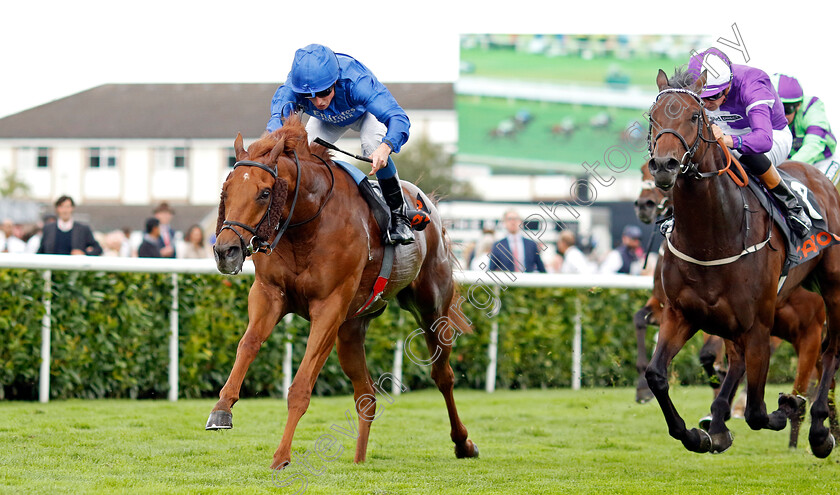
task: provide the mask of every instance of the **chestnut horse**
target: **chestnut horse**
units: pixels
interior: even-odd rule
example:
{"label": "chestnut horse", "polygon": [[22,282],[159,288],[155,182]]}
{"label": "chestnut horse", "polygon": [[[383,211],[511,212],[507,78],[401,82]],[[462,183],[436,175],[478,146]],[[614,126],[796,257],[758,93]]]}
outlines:
{"label": "chestnut horse", "polygon": [[272,249],[263,249],[252,256],[257,274],[248,298],[249,324],[237,348],[233,369],[208,420],[207,429],[232,428],[231,408],[238,399],[243,379],[251,362],[281,317],[292,312],[312,322],[305,353],[288,392],[288,415],[281,441],[273,457],[272,470],[289,464],[293,435],[299,421],[308,408],[315,380],[335,345],[342,369],[352,382],[359,421],[354,462],[364,462],[371,423],[374,418],[376,385],[366,366],[364,341],[369,322],[384,310],[387,299],[398,298],[401,306],[416,317],[434,359],[430,374],[445,398],[457,458],[479,455],[458,415],[453,397],[454,375],[448,361],[455,331],[472,332],[466,320],[459,312],[461,303],[453,278],[453,258],[439,215],[429,199],[414,185],[403,182],[403,188],[409,197],[421,196],[430,210],[431,225],[417,235],[414,244],[397,246],[394,266],[382,296],[356,315],[369,299],[380,270],[384,252],[378,224],[350,175],[336,169],[324,147],[308,144],[303,124],[294,115],[279,129],[244,148],[241,134],[233,142],[237,163],[223,185],[217,238],[214,250],[219,271],[229,274],[239,273],[249,246],[264,246],[274,238]]}
{"label": "chestnut horse", "polygon": [[[650,110],[649,165],[656,186],[666,191],[673,188],[674,225],[670,241],[674,247],[667,249],[662,259],[662,282],[665,294],[659,340],[645,376],[662,410],[671,436],[681,441],[688,450],[699,452],[721,452],[730,447],[733,439],[725,424],[734,390],[745,371],[747,375],[746,423],[753,429],[784,429],[788,412],[780,400],[780,409],[768,415],[763,401],[770,356],[770,330],[773,326],[777,303],[786,300],[806,279],[818,283],[828,316],[828,326],[822,354],[823,371],[811,410],[810,446],[816,457],[828,457],[834,446],[834,438],[823,423],[828,416],[828,391],[837,367],[840,348],[840,249],[827,248],[808,261],[791,268],[780,288],[780,277],[786,255],[782,233],[752,194],[745,192],[726,175],[720,143],[715,140],[699,94],[706,82],[706,73],[682,88],[676,76],[672,82],[661,69],[656,79],[660,92]],[[711,409],[713,418],[708,432],[695,428],[688,430],[668,394],[667,368],[674,356],[700,328],[731,341],[729,370]],[[813,191],[830,232],[840,232],[840,197],[830,181],[814,167],[789,161],[781,167]]]}

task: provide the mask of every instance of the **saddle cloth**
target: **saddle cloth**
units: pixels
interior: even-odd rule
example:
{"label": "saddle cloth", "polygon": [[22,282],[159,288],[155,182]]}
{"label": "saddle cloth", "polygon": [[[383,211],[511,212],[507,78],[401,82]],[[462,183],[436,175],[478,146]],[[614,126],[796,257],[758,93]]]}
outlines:
{"label": "saddle cloth", "polygon": [[760,180],[753,177],[748,186],[759,200],[763,208],[770,213],[775,223],[783,233],[787,255],[782,272],[782,277],[786,275],[789,269],[815,257],[824,249],[840,242],[840,237],[828,231],[827,225],[815,196],[804,184],[783,170],[779,169],[779,174],[798,198],[800,204],[811,219],[812,225],[809,235],[803,238],[798,238],[788,225],[785,215],[773,196],[763,185]]}
{"label": "saddle cloth", "polygon": [[[381,211],[374,211],[374,215],[379,223],[380,230],[384,232],[388,227],[391,213],[384,199],[384,195],[378,182],[368,180],[365,174],[357,168],[346,162],[338,160],[333,160],[335,164],[348,173],[358,186],[363,196],[366,196],[367,192],[362,185],[363,181],[367,181],[375,194],[375,198],[365,198],[370,200],[369,205],[373,203],[378,204]],[[413,230],[421,231],[430,223],[429,210],[419,193],[414,200],[414,208],[409,207],[406,211],[410,223]]]}

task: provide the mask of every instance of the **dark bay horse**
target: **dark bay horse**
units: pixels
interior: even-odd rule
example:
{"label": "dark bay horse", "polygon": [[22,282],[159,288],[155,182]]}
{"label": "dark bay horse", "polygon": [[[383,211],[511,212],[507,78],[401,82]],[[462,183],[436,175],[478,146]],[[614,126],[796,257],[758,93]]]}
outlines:
{"label": "dark bay horse", "polygon": [[[777,304],[774,322],[771,331],[771,348],[776,350],[781,340],[789,341],[793,346],[798,358],[793,390],[790,396],[785,399],[795,406],[789,418],[791,425],[789,447],[797,447],[799,430],[805,411],[805,401],[797,397],[806,395],[812,374],[821,370],[819,358],[825,315],[824,304],[820,296],[799,287],[785,300],[780,300]],[[647,325],[660,325],[665,294],[661,278],[662,258],[658,256],[654,272],[654,285],[652,294],[644,306],[634,316],[637,338],[637,369],[640,374],[636,395],[637,402],[645,402],[652,394],[643,375],[648,365],[646,337]],[[663,218],[671,214],[671,199],[673,190],[663,191],[656,187],[647,165],[642,166],[643,187],[635,203],[637,217],[644,223],[651,223],[659,217]],[[720,337],[703,332],[703,343],[699,358],[717,398],[724,372],[725,341]],[[838,428],[832,399],[829,411],[833,435]],[[700,425],[708,427],[703,418]],[[734,350],[729,343],[729,351]],[[734,397],[730,396],[730,405]]]}
{"label": "dark bay horse", "polygon": [[[731,446],[732,438],[724,423],[729,412],[731,395],[742,375],[747,373],[747,405],[744,416],[750,428],[779,430],[785,427],[787,414],[782,407],[768,416],[763,398],[770,357],[770,330],[773,326],[777,303],[786,300],[806,279],[817,283],[826,307],[828,323],[822,356],[823,371],[811,410],[810,446],[816,457],[828,457],[834,446],[834,438],[823,423],[828,416],[828,391],[837,367],[840,348],[840,250],[828,247],[813,258],[791,269],[780,290],[778,283],[786,254],[781,231],[761,208],[757,199],[723,174],[726,165],[698,95],[707,80],[705,72],[690,85],[672,84],[661,69],[656,79],[660,92],[650,111],[650,170],[659,189],[673,190],[674,226],[671,236],[672,246],[663,254],[662,283],[666,295],[658,344],[645,376],[662,410],[671,436],[681,441],[688,450],[699,452],[722,452]],[[733,342],[729,369],[718,397],[712,402],[712,421],[708,432],[695,428],[688,430],[668,394],[667,368],[674,356],[700,328]],[[781,167],[814,192],[830,232],[840,232],[840,198],[832,183],[813,167],[789,161]],[[769,243],[758,248],[770,233]]]}
{"label": "dark bay horse", "polygon": [[325,148],[308,144],[305,129],[297,117],[291,117],[280,129],[259,139],[244,150],[241,134],[234,142],[237,164],[222,186],[217,240],[214,249],[219,271],[232,275],[240,271],[249,247],[274,242],[274,247],[252,255],[257,274],[248,298],[249,324],[238,346],[233,369],[208,420],[207,429],[226,429],[232,427],[231,408],[239,398],[240,389],[248,367],[280,318],[291,312],[311,321],[306,350],[288,393],[288,415],[282,439],[271,464],[272,470],[289,464],[294,430],[308,407],[315,380],[335,345],[342,369],[352,382],[359,421],[354,462],[364,462],[371,423],[375,416],[375,393],[382,384],[374,381],[366,366],[364,341],[369,322],[384,310],[387,299],[398,298],[401,306],[413,314],[424,331],[425,340],[434,359],[430,374],[445,398],[457,458],[479,455],[458,415],[453,396],[454,375],[448,360],[455,332],[471,332],[468,322],[459,313],[461,299],[453,280],[453,257],[438,213],[426,195],[410,183],[402,183],[408,197],[421,196],[430,210],[431,226],[416,234],[416,243],[396,247],[395,265],[382,295],[357,316],[356,312],[367,303],[378,277],[384,250],[377,222],[351,177],[333,164]]}

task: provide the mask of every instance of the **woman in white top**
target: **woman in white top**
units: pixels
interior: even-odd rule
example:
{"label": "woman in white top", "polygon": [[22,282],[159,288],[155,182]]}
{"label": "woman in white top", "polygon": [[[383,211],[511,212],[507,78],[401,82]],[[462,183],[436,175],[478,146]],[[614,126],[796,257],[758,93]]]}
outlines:
{"label": "woman in white top", "polygon": [[203,231],[200,226],[196,224],[191,226],[187,231],[184,237],[184,242],[183,249],[179,249],[178,254],[178,258],[191,259],[213,258],[212,247],[204,239]]}

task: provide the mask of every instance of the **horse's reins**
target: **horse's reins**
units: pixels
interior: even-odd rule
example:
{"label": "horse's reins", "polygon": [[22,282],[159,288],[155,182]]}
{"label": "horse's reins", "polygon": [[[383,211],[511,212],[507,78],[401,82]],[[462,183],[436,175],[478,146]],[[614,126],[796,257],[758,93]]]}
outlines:
{"label": "horse's reins", "polygon": [[[717,140],[706,138],[703,134],[703,128],[711,130],[711,126],[704,111],[701,97],[697,94],[686,89],[678,88],[667,88],[659,93],[654,101],[654,105],[664,93],[682,93],[690,95],[700,106],[702,122],[697,124],[697,135],[693,144],[689,146],[685,138],[675,129],[668,128],[662,129],[651,141],[652,127],[649,127],[648,142],[649,153],[652,157],[654,147],[659,138],[665,134],[673,134],[687,151],[680,160],[680,173],[687,173],[691,176],[700,179],[715,177],[727,173],[739,187],[745,187],[748,183],[749,179],[740,162],[732,156],[728,149],[723,143],[722,138]],[[722,151],[726,159],[726,166],[722,169],[712,172],[700,172],[697,168],[698,164],[692,160],[699,146],[701,141],[708,143],[717,143]],[[741,177],[737,176],[730,167],[734,163]]]}
{"label": "horse's reins", "polygon": [[[293,150],[294,159],[297,173],[294,194],[289,214],[281,226],[280,222],[273,228],[276,232],[274,240],[270,243],[265,239],[261,239],[257,233],[261,225],[269,216],[273,202],[273,194],[265,212],[256,226],[252,227],[237,221],[224,220],[219,233],[227,229],[233,231],[239,238],[244,251],[249,255],[256,253],[263,253],[270,255],[287,229],[299,226],[307,223],[318,217],[331,197],[335,186],[335,176],[329,164],[319,156],[315,155],[328,169],[331,179],[331,184],[328,194],[316,213],[307,220],[291,224],[290,222],[295,210],[301,183],[301,167],[297,153]],[[242,160],[235,162],[233,170],[240,166],[257,167],[269,173],[276,182],[278,178],[277,165],[273,168],[259,162],[248,160]],[[252,234],[251,240],[247,243],[241,233],[232,227],[239,227]]]}
{"label": "horse's reins", "polygon": [[[651,140],[652,126],[649,127],[648,138],[648,148],[651,158],[657,141],[663,134],[671,134],[677,137],[686,150],[680,162],[680,172],[697,179],[703,179],[717,177],[727,173],[736,185],[743,188],[748,185],[749,179],[740,162],[732,156],[729,150],[724,144],[722,139],[714,140],[707,139],[703,134],[703,128],[707,128],[711,133],[711,125],[707,119],[701,97],[692,91],[681,88],[667,88],[659,92],[654,102],[654,106],[663,94],[670,93],[682,93],[690,95],[700,106],[702,122],[697,124],[697,135],[691,147],[680,133],[670,128],[663,129]],[[679,258],[685,261],[702,266],[715,266],[729,264],[748,254],[756,252],[769,243],[772,231],[772,221],[765,239],[761,242],[752,246],[746,247],[738,254],[727,258],[712,260],[699,260],[679,251],[671,242],[671,230],[665,232],[666,243],[670,251]],[[698,165],[693,159],[701,141],[708,143],[717,143],[726,158],[726,166],[722,169],[711,172],[701,172],[697,169]],[[733,162],[742,178],[738,177],[731,167]],[[750,216],[746,215],[747,224]]]}

